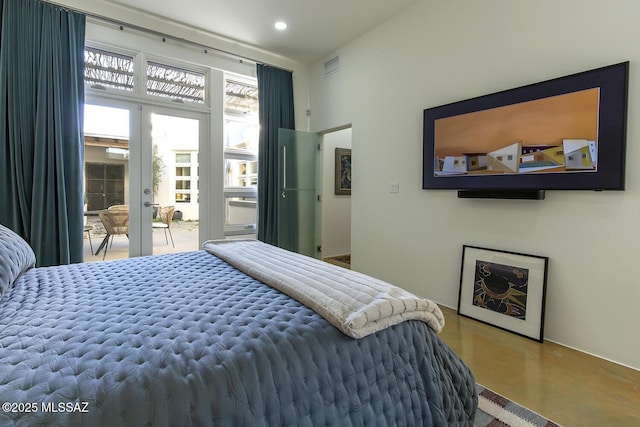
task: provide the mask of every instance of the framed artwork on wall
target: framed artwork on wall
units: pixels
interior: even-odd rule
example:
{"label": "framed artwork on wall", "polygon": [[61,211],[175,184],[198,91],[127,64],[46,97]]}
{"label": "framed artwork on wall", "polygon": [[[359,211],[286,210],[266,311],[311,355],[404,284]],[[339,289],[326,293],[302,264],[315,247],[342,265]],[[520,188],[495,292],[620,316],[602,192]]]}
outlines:
{"label": "framed artwork on wall", "polygon": [[544,313],[548,264],[548,257],[463,245],[458,307],[459,314],[538,341],[543,342]]}
{"label": "framed artwork on wall", "polygon": [[335,148],[335,195],[351,195],[351,149],[345,148]]}

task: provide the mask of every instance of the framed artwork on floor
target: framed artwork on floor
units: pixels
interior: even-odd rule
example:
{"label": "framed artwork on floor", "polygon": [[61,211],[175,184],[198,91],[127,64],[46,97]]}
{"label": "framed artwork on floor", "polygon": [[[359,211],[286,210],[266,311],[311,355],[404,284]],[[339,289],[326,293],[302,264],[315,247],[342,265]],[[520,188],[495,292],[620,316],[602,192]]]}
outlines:
{"label": "framed artwork on floor", "polygon": [[335,148],[335,195],[351,195],[351,149],[345,148]]}
{"label": "framed artwork on floor", "polygon": [[458,308],[459,314],[538,341],[543,343],[544,317],[548,263],[548,257],[463,245],[459,293]]}

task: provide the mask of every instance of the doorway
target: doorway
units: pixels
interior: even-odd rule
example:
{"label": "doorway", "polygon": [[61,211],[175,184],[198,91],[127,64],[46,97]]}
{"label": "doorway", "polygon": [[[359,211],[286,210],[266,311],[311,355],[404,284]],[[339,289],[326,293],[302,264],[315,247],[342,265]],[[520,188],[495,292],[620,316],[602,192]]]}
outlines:
{"label": "doorway", "polygon": [[200,191],[209,191],[210,185],[201,185],[199,177],[200,165],[200,149],[208,138],[207,114],[134,102],[102,98],[87,99],[85,107],[85,262],[198,249],[200,242],[199,229],[201,216],[200,209]]}
{"label": "doorway", "polygon": [[322,244],[322,256],[325,261],[346,267],[350,266],[351,246],[351,195],[337,194],[335,185],[336,175],[336,149],[344,149],[351,150],[352,144],[352,128],[348,127],[339,130],[323,133],[322,212],[322,234],[321,238]]}
{"label": "doorway", "polygon": [[125,176],[124,165],[120,164],[85,162],[85,176],[86,188],[85,193],[87,211],[97,211],[106,209],[110,206],[124,204],[125,186]]}
{"label": "doorway", "polygon": [[278,205],[278,246],[299,253],[318,258],[346,267],[350,267],[351,243],[351,195],[336,189],[336,180],[340,180],[336,173],[336,149],[341,153],[348,151],[350,157],[352,133],[350,126],[324,132],[316,133],[279,129],[279,170],[278,183],[280,190]]}

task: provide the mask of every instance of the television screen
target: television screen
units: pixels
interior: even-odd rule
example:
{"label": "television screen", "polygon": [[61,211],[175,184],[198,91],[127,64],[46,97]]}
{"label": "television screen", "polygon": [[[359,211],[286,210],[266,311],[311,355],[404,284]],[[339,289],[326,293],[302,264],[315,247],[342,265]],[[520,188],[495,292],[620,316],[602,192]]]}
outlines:
{"label": "television screen", "polygon": [[628,74],[628,62],[625,62],[505,91],[431,108],[424,109],[423,160],[423,189],[520,190],[582,189],[601,190],[624,190],[624,163]]}

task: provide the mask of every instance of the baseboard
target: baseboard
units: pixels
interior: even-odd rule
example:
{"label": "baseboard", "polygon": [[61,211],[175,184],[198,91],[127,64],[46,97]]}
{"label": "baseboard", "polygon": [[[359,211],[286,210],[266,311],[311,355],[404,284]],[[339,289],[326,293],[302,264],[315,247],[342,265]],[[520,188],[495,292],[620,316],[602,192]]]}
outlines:
{"label": "baseboard", "polygon": [[625,368],[640,372],[640,368],[635,367],[600,355],[572,346],[554,340],[548,339],[544,340],[563,347],[569,348],[570,349],[593,357]]}
{"label": "baseboard", "polygon": [[[593,353],[580,348],[576,347],[560,342],[550,339],[544,337],[544,341],[548,342],[579,352],[610,363],[626,368],[636,371],[640,372],[640,369],[636,367]],[[443,307],[452,311],[457,315],[457,307],[452,307],[446,304],[439,303],[435,302],[438,306]]]}

